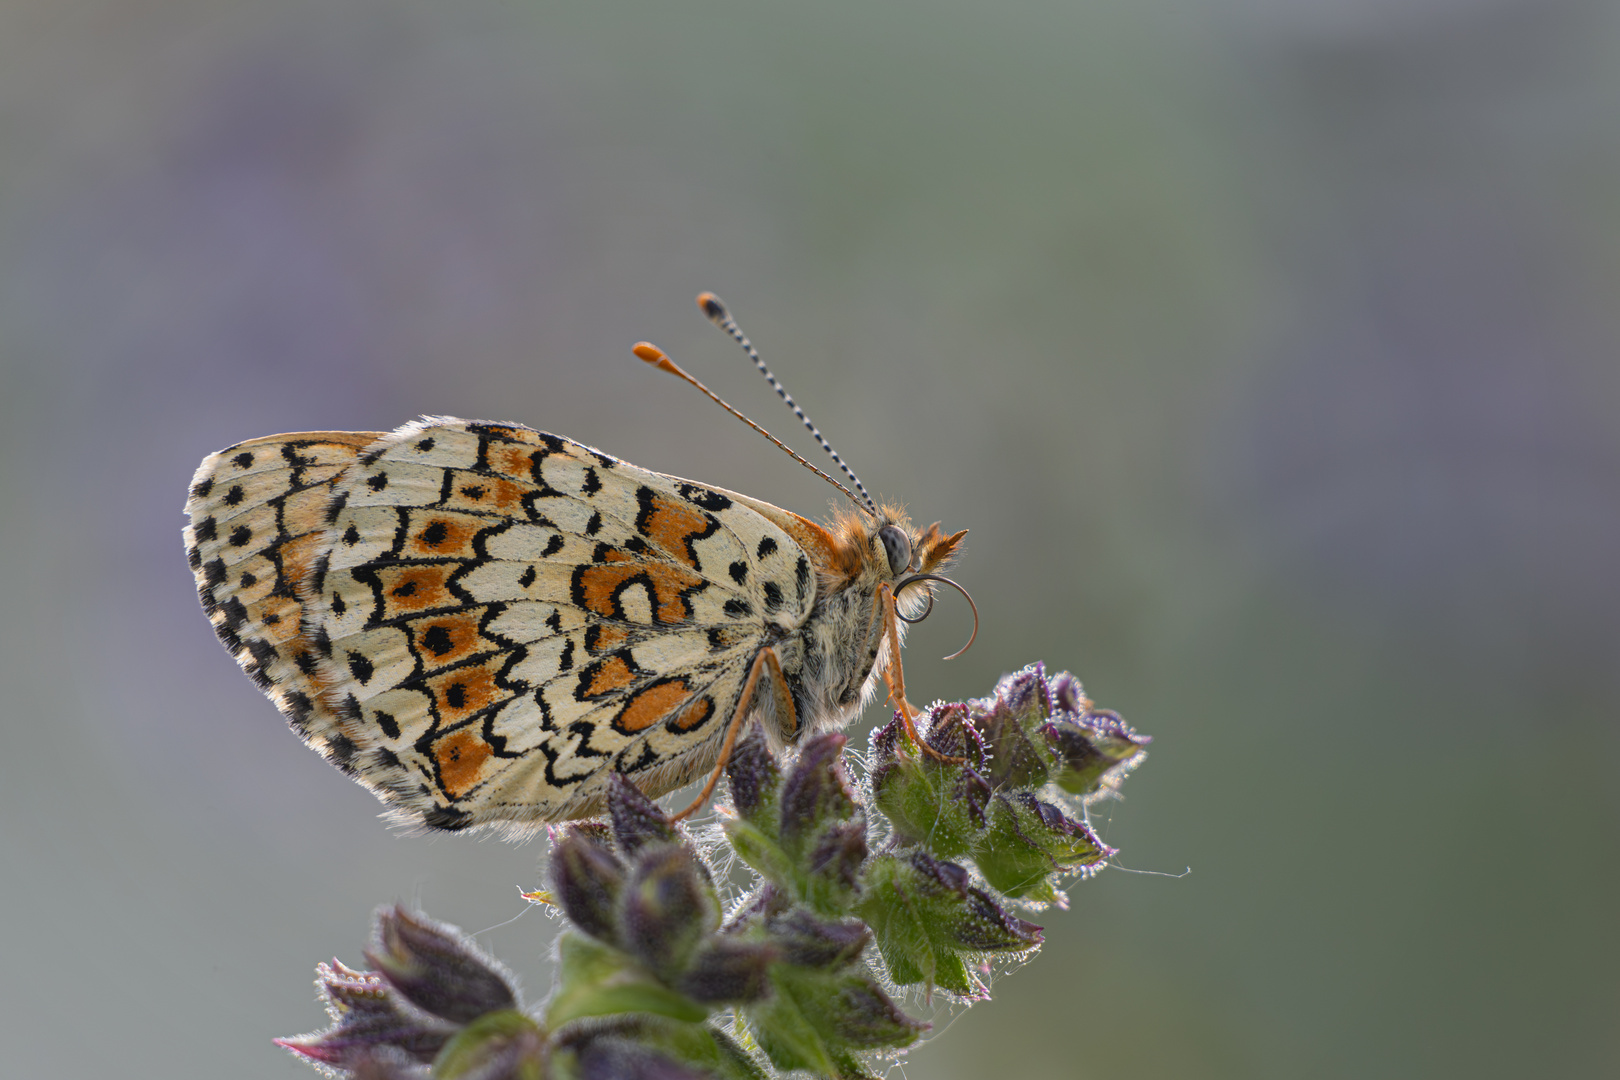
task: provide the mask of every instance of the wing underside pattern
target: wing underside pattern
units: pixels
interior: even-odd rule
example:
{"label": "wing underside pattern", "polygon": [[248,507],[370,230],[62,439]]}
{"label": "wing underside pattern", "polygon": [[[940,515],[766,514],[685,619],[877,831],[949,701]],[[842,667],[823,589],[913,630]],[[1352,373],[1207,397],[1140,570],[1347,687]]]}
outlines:
{"label": "wing underside pattern", "polygon": [[[626,774],[652,795],[668,791],[710,768],[757,650],[802,626],[814,601],[815,574],[803,550],[777,525],[716,489],[649,472],[565,439],[516,426],[428,418],[389,434],[286,436],[258,441],[288,464],[265,475],[264,489],[299,511],[295,526],[321,525],[278,538],[279,607],[253,606],[238,564],[218,553],[220,530],[237,525],[215,513],[212,541],[194,540],[220,496],[212,487],[189,503],[199,589],[223,637],[232,633],[244,643],[234,650],[306,738],[378,793],[408,823],[447,829],[502,822],[515,831],[600,810],[610,770]],[[241,444],[204,462],[215,482],[230,470]],[[298,467],[281,449],[322,446],[320,462]],[[212,581],[222,558],[228,597]],[[240,520],[258,536],[259,518]]]}

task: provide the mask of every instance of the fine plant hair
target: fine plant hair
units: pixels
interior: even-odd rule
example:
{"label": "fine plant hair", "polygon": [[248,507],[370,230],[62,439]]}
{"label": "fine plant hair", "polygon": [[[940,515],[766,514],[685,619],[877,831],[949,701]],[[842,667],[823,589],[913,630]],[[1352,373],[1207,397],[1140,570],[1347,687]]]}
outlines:
{"label": "fine plant hair", "polygon": [[1030,959],[1043,945],[1042,927],[1028,918],[1059,914],[1069,904],[1062,886],[1093,876],[1115,854],[1087,823],[1088,805],[1114,795],[1149,743],[1112,712],[1095,708],[1073,676],[1034,665],[1002,679],[986,698],[932,705],[915,724],[931,753],[913,744],[901,716],[874,732],[864,755],[848,751],[843,733],[824,733],[787,752],[774,750],[756,723],[739,739],[726,766],[727,791],[707,823],[678,823],[622,776],[614,775],[606,816],[552,829],[547,881],[525,898],[561,913],[554,984],[544,1001],[526,1005],[510,972],[460,931],[400,905],[379,908],[362,967],[318,964],[317,985],[332,1022],[324,1031],[275,1041],[329,1075],[376,1080],[752,1080],[792,1073],[849,1080],[879,1076],[953,1011],[989,999],[994,977]]}

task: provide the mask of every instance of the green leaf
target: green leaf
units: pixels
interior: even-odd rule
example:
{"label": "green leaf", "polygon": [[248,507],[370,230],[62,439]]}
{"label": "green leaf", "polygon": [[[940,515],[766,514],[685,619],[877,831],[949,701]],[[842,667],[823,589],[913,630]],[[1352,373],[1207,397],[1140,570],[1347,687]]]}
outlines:
{"label": "green leaf", "polygon": [[735,818],[724,822],[724,830],[729,842],[737,854],[746,864],[779,887],[791,888],[794,878],[791,860],[771,836],[748,820]]}
{"label": "green leaf", "polygon": [[580,1017],[613,1015],[624,1013],[648,1013],[687,1022],[703,1021],[709,1014],[708,1009],[659,983],[648,971],[618,950],[579,934],[565,933],[559,941],[559,987],[547,1007],[546,1022],[552,1029]]}
{"label": "green leaf", "polygon": [[905,861],[888,854],[873,861],[867,875],[867,891],[855,911],[871,928],[889,974],[899,986],[924,983],[968,996],[976,987],[961,957],[961,950],[947,935],[960,914],[958,897],[942,891]]}
{"label": "green leaf", "polygon": [[[530,1017],[516,1010],[508,1009],[488,1013],[478,1018],[455,1035],[437,1055],[432,1068],[432,1076],[437,1080],[453,1080],[478,1070],[488,1062],[492,1056],[510,1048],[510,1044],[527,1036],[536,1052],[544,1040],[544,1032]],[[505,1073],[517,1080],[541,1080],[543,1064],[541,1056],[537,1053],[522,1056],[517,1073]]]}

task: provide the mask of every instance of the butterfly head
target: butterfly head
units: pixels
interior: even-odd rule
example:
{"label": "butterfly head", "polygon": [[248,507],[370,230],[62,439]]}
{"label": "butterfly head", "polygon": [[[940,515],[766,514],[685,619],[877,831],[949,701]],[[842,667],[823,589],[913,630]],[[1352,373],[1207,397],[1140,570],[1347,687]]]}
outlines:
{"label": "butterfly head", "polygon": [[831,588],[857,587],[874,590],[887,583],[896,597],[897,612],[906,622],[919,621],[931,609],[933,600],[931,582],[941,581],[961,589],[939,575],[957,555],[966,530],[946,535],[937,521],[924,529],[915,528],[901,508],[885,503],[874,514],[852,511],[837,514],[829,529],[835,554],[828,568]]}

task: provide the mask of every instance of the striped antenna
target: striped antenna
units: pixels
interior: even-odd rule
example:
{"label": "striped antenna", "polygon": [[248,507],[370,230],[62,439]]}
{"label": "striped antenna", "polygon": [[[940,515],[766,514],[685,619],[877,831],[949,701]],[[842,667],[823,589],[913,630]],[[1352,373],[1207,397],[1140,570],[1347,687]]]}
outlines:
{"label": "striped antenna", "polygon": [[[742,347],[779,396],[789,407],[848,478],[860,494],[858,499],[851,493],[851,498],[874,518],[879,517],[873,500],[862,483],[764,363],[756,349],[732,317],[720,299],[714,293],[704,292],[698,296],[697,302],[709,319],[732,336]],[[839,487],[849,493],[840,483]]]}
{"label": "striped antenna", "polygon": [[[798,454],[776,437],[716,395],[703,384],[678,366],[658,347],[648,342],[640,342],[631,350],[638,358],[689,383],[727,411],[761,434],[805,467],[840,490],[860,507],[866,510],[854,492]],[[875,507],[871,512],[876,517]]]}

